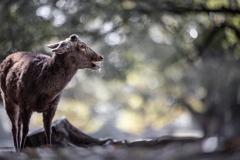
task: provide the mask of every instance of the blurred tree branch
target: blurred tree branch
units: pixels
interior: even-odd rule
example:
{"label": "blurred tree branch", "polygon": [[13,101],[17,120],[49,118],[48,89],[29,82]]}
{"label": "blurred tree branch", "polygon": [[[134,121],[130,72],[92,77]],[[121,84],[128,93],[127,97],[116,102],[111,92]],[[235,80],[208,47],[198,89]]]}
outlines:
{"label": "blurred tree branch", "polygon": [[[139,4],[135,9],[136,11],[141,12],[145,14],[155,14],[158,12],[168,12],[178,14],[183,14],[191,12],[197,12],[195,13],[205,12],[209,12],[207,13],[213,12],[232,13],[237,14],[235,13],[240,13],[240,10],[236,9],[226,8],[227,7],[222,7],[219,9],[210,9],[206,7],[203,5],[197,4],[197,5],[192,2],[193,3],[184,4],[186,7],[177,6],[176,4],[178,4],[182,2],[171,1],[173,2],[167,1],[157,1],[151,0],[153,1],[148,1],[147,5],[142,5],[147,2],[145,1],[141,1],[141,3],[144,3],[140,6]],[[147,6],[149,7],[144,7]],[[181,5],[183,6],[183,4]]]}

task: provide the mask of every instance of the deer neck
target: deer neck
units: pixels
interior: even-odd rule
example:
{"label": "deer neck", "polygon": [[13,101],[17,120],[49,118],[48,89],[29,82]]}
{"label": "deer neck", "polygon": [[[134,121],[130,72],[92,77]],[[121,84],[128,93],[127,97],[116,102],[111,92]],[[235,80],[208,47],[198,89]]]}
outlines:
{"label": "deer neck", "polygon": [[[43,70],[47,71],[45,73],[51,74],[46,78],[47,80],[47,82],[45,82],[48,87],[52,88],[52,92],[53,94],[57,94],[63,90],[70,81],[74,75],[77,71],[78,70],[74,67],[73,66],[70,61],[66,61],[64,55],[56,55],[54,54],[50,61],[49,60],[47,67]],[[52,86],[49,86],[50,85]]]}

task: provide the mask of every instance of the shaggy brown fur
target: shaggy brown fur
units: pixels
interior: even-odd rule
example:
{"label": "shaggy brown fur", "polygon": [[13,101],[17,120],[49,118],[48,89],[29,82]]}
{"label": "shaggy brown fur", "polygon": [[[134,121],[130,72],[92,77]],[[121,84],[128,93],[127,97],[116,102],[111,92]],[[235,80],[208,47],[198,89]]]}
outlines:
{"label": "shaggy brown fur", "polygon": [[[0,64],[0,87],[5,108],[12,124],[12,134],[16,152],[23,148],[24,146],[26,135],[28,135],[30,118],[34,111],[43,113],[43,120],[47,143],[51,146],[51,125],[62,91],[77,71],[79,69],[89,68],[95,70],[101,68],[93,62],[103,61],[103,57],[95,52],[77,37],[77,35],[73,35],[65,40],[55,44],[47,45],[54,53],[52,57],[47,56],[42,54],[25,52],[18,52],[10,55]],[[22,142],[20,137],[21,126],[23,126],[22,133]],[[20,140],[21,142],[21,149],[20,146]]]}

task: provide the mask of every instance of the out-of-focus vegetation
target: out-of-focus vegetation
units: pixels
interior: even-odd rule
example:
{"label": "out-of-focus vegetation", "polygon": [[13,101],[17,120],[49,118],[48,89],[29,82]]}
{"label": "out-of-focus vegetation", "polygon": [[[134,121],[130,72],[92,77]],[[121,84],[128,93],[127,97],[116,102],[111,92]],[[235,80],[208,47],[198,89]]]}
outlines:
{"label": "out-of-focus vegetation", "polygon": [[[66,88],[56,114],[55,119],[65,115],[73,125],[88,133],[96,131],[109,120],[122,130],[135,134],[140,134],[150,130],[157,130],[187,111],[191,112],[193,117],[203,130],[205,136],[217,135],[223,137],[229,138],[240,134],[238,124],[240,116],[240,75],[239,71],[240,59],[240,45],[238,41],[240,34],[240,0],[147,0],[92,0],[88,1],[66,0],[37,0],[29,1],[23,0],[17,1],[1,0],[0,5],[0,57],[2,61],[9,54],[16,51],[28,51],[45,53],[51,55],[50,50],[46,48],[47,44],[62,40],[74,33],[87,43],[96,51],[102,54],[105,58],[100,71],[80,70]],[[42,124],[41,116],[32,115],[32,124]],[[184,127],[186,123],[178,123]]]}

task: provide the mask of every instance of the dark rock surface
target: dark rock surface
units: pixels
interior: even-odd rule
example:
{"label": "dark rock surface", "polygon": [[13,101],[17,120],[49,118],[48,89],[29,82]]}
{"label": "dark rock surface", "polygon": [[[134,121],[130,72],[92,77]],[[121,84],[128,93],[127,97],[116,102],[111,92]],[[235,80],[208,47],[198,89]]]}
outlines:
{"label": "dark rock surface", "polygon": [[[51,138],[53,147],[54,146],[64,147],[67,146],[77,146],[81,147],[95,145],[102,145],[107,142],[106,141],[102,141],[91,137],[85,134],[70,124],[66,118],[65,117],[53,122],[52,125],[52,136]],[[25,146],[26,147],[39,147],[43,145],[46,145],[46,139],[45,135],[44,128],[42,128],[28,135],[26,139]]]}
{"label": "dark rock surface", "polygon": [[[70,124],[66,118],[65,117],[53,122],[52,127],[52,143],[53,147],[64,147],[68,146],[79,147],[100,146],[112,145],[119,146],[137,147],[138,146],[145,147],[160,146],[168,144],[173,142],[181,144],[182,143],[186,144],[187,143],[196,143],[200,141],[201,140],[200,138],[188,137],[176,137],[166,136],[154,139],[146,139],[138,140],[131,142],[129,142],[125,140],[118,141],[113,139],[105,139],[103,140],[94,138],[90,136],[85,134]],[[25,147],[39,147],[43,145],[46,145],[46,140],[44,130],[43,128],[42,128],[28,135],[26,140]]]}
{"label": "dark rock surface", "polygon": [[111,139],[107,139],[103,140],[94,138],[85,134],[70,124],[65,117],[53,122],[52,129],[53,130],[52,137],[53,148],[46,147],[46,140],[43,128],[36,131],[27,137],[25,148],[22,152],[16,153],[13,148],[0,148],[0,160],[11,160],[15,159],[22,160],[35,159],[33,160],[48,159],[56,159],[61,160],[70,159],[74,160],[80,159],[93,160],[107,160],[111,159],[122,160],[134,159],[143,160],[184,160],[188,159],[201,160],[205,159],[210,160],[238,160],[240,155],[239,144],[240,140],[235,139],[227,144],[225,148],[210,149],[213,144],[208,144],[207,148],[211,150],[202,149],[207,139],[203,139],[191,137],[177,137],[165,136],[153,139],[145,139],[129,142],[125,140],[119,141]]}

